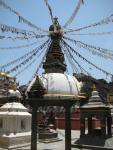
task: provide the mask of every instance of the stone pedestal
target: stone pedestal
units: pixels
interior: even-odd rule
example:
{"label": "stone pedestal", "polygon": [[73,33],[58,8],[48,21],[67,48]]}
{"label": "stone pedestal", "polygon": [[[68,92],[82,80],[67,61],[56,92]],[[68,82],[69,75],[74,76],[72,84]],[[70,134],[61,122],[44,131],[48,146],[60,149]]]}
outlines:
{"label": "stone pedestal", "polygon": [[4,135],[0,136],[0,146],[1,148],[10,149],[15,149],[20,147],[24,147],[25,146],[30,145],[31,133],[30,131],[29,133],[25,134],[27,133],[14,134],[16,135],[12,134],[8,136],[6,135]]}
{"label": "stone pedestal", "polygon": [[20,103],[16,102],[12,102],[14,103],[7,103],[1,107],[0,108],[0,147],[3,148],[9,149],[21,147],[26,145],[30,144],[31,134],[31,114],[28,113],[26,108]]}
{"label": "stone pedestal", "polygon": [[38,126],[38,139],[41,140],[45,140],[58,139],[58,133],[54,130],[50,129],[48,126],[41,124]]}

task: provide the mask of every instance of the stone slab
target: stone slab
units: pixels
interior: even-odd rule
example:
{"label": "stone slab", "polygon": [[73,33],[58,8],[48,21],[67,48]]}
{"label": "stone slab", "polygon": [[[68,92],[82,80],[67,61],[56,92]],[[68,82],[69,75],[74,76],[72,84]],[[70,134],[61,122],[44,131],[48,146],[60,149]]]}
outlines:
{"label": "stone slab", "polygon": [[30,145],[31,140],[31,136],[29,133],[28,135],[18,136],[1,136],[0,139],[0,147],[2,148],[11,149],[25,146],[26,145]]}

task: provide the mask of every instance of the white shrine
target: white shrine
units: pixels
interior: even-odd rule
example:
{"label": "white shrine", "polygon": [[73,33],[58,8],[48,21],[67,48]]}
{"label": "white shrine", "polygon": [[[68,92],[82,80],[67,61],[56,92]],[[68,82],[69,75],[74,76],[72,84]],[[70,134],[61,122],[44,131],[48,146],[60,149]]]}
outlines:
{"label": "white shrine", "polygon": [[31,115],[32,114],[28,113],[27,107],[26,109],[21,103],[17,102],[10,102],[12,103],[7,103],[1,107],[0,108],[0,146],[1,148],[12,149],[25,146],[30,144],[31,140]]}

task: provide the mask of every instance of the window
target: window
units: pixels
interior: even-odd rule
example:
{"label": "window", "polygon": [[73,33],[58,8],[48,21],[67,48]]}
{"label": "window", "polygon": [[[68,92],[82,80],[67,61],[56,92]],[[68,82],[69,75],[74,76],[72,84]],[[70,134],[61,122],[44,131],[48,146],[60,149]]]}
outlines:
{"label": "window", "polygon": [[25,121],[23,120],[21,120],[21,129],[24,130],[25,128]]}
{"label": "window", "polygon": [[0,119],[0,128],[4,127],[3,126],[3,121],[4,120]]}

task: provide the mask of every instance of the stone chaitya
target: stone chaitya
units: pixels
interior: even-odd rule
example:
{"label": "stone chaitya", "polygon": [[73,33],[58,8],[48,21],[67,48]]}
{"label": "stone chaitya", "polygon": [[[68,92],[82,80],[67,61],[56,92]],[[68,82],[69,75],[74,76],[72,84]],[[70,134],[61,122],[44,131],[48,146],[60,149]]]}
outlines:
{"label": "stone chaitya", "polygon": [[16,148],[28,145],[30,144],[31,134],[31,114],[29,114],[27,108],[24,107],[21,103],[17,102],[10,102],[5,104],[1,107],[0,108],[0,147],[8,149]]}
{"label": "stone chaitya", "polygon": [[[95,87],[93,91],[92,90],[92,95],[89,100],[86,104],[80,107],[80,122],[81,130],[80,128],[81,136],[84,136],[85,134],[85,120],[87,117],[88,129],[88,134],[91,135],[98,135],[104,137],[107,135],[111,136],[112,135],[111,128],[112,121],[111,114],[111,107],[110,107],[104,103],[103,102],[100,96],[99,95],[99,94]],[[93,121],[94,119],[98,119],[100,123],[99,124],[98,128],[94,128],[93,125]]]}

